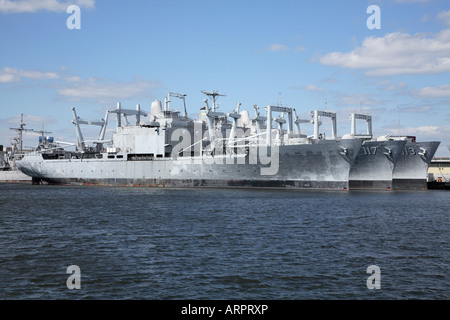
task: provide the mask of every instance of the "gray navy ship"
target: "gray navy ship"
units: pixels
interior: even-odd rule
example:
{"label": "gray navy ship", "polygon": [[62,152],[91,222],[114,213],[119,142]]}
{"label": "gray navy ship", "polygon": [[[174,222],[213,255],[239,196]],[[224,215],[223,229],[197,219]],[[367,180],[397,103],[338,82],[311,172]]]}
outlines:
{"label": "gray navy ship", "polygon": [[[350,115],[352,128],[351,131],[351,137],[360,138],[364,140],[354,163],[351,168],[349,186],[353,190],[363,189],[384,190],[423,190],[427,188],[427,174],[428,168],[440,143],[439,141],[425,142],[417,142],[415,136],[394,136],[390,134],[373,139],[372,132],[372,118],[370,115],[354,113]],[[356,134],[356,119],[365,120],[367,123],[367,132],[364,134]]]}
{"label": "gray navy ship", "polygon": [[33,180],[31,177],[26,175],[17,168],[14,161],[13,152],[1,145],[0,146],[0,182],[25,182]]}
{"label": "gray navy ship", "polygon": [[[412,173],[427,167],[439,143],[414,147],[426,148],[426,157],[414,157],[423,162],[409,161],[411,157],[402,156],[408,141],[404,138],[386,137],[373,141],[371,135],[362,137],[353,133],[337,137],[336,113],[316,110],[310,112],[311,119],[298,119],[295,109],[278,105],[265,107],[267,115],[261,116],[258,106],[254,106],[255,116],[251,118],[247,110],[240,111],[240,102],[232,113],[219,112],[216,100],[221,94],[213,91],[204,93],[210,99],[205,99],[198,118],[194,120],[186,115],[185,94],[169,93],[163,104],[157,99],[153,102],[149,113],[143,112],[138,104],[135,109],[124,109],[119,102],[116,108],[107,111],[103,121],[86,121],[79,118],[73,108],[73,121],[77,134],[76,151],[71,151],[49,138],[43,139],[35,152],[20,155],[16,160],[18,168],[33,179],[33,183],[166,187],[240,187],[330,190],[369,189],[395,189],[395,178],[409,180],[408,170],[397,169],[397,163],[402,159],[402,166],[411,167]],[[100,126],[99,138],[89,144],[84,139],[80,128],[83,124]],[[106,127],[110,116],[115,114],[117,126],[111,140],[105,140]],[[328,118],[332,121],[331,137],[325,138],[325,134],[320,132],[321,121]],[[173,97],[182,99],[184,104],[184,114],[169,107]],[[314,125],[314,134],[310,136],[303,133],[299,126],[308,123]],[[400,186],[414,187],[419,180],[414,179]],[[353,115],[355,119],[370,119],[361,115]],[[131,115],[134,123],[128,122]],[[426,169],[423,175],[426,182]]]}
{"label": "gray navy ship", "polygon": [[[349,183],[350,189],[355,190],[363,189],[382,190],[393,190],[393,175],[396,164],[403,148],[406,143],[405,140],[392,141],[381,137],[377,139],[373,139],[372,130],[372,116],[364,114],[353,113],[350,115],[351,123],[351,136],[357,138],[363,139],[363,142],[355,161],[350,170]],[[356,119],[367,121],[367,132],[364,134],[356,134]]]}
{"label": "gray navy ship", "polygon": [[25,129],[26,124],[23,121],[23,113],[21,116],[20,126],[13,128],[9,128],[18,132],[17,138],[15,137],[11,147],[0,145],[0,182],[25,182],[32,181],[31,177],[26,175],[18,169],[15,163],[15,153],[23,154],[26,150],[23,149],[23,143],[22,136],[24,131],[36,131],[32,129]]}

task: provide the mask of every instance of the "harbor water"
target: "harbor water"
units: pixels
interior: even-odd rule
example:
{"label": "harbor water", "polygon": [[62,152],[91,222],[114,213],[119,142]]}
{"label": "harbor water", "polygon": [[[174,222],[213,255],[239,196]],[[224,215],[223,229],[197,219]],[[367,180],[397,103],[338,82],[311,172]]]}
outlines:
{"label": "harbor water", "polygon": [[[450,209],[450,193],[446,191],[392,192],[319,192],[236,189],[173,189],[34,185],[20,184],[0,184],[0,299],[146,299],[150,300],[211,299],[292,300],[317,299],[450,299]],[[69,289],[70,266],[78,266],[80,288]],[[367,269],[376,265],[379,269],[377,281],[379,288],[369,289],[368,280],[373,275]]]}

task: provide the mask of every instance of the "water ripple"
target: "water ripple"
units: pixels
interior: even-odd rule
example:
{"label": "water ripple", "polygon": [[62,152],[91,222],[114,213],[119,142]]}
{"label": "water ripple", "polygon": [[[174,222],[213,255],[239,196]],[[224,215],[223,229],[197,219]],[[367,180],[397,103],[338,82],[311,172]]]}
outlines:
{"label": "water ripple", "polygon": [[[0,184],[0,271],[0,299],[449,299],[450,285],[448,276],[450,227],[448,206],[450,193],[437,191],[404,193],[352,192],[348,193],[196,189],[185,190],[179,189],[37,186],[18,184]],[[65,271],[69,265],[78,265],[81,270],[81,290],[69,290],[65,284],[69,276]],[[381,268],[381,290],[369,290],[366,285],[367,269],[372,264]]]}

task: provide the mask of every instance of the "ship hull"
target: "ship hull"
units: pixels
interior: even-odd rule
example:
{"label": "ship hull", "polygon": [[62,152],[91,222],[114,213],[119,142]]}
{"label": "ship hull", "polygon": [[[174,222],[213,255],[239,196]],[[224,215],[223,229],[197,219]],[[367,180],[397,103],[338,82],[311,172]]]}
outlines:
{"label": "ship hull", "polygon": [[439,146],[440,142],[407,142],[402,151],[397,161],[393,174],[393,186],[394,190],[427,190],[427,174],[430,163],[436,151]]}
{"label": "ship hull", "polygon": [[69,185],[100,186],[144,187],[180,188],[247,188],[270,189],[300,189],[323,190],[348,190],[348,181],[308,181],[286,180],[249,180],[243,179],[239,180],[217,179],[119,179],[108,179],[70,178],[45,178],[47,179],[33,178],[34,184],[39,184],[46,183],[50,184]]}
{"label": "ship hull", "polygon": [[393,190],[393,172],[397,161],[407,141],[364,141],[358,154],[350,170],[349,184],[350,190]]}
{"label": "ship hull", "polygon": [[247,155],[232,156],[163,158],[151,160],[130,161],[125,153],[120,159],[116,156],[107,157],[105,153],[102,159],[77,159],[43,160],[39,153],[27,155],[16,163],[20,170],[33,177],[34,183],[77,184],[107,185],[120,186],[183,187],[270,188],[305,189],[348,190],[348,181],[350,169],[360,148],[362,141],[357,139],[351,140],[322,140],[316,143],[308,144],[282,146],[278,148],[272,148],[269,153],[271,157],[263,160],[259,154],[252,159]]}

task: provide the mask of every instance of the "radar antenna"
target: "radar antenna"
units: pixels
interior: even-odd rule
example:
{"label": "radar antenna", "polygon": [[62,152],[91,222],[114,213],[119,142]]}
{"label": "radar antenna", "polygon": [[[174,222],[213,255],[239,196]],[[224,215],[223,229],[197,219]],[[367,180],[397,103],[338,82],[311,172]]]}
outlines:
{"label": "radar antenna", "polygon": [[214,111],[219,107],[217,106],[216,105],[216,97],[221,96],[227,96],[224,94],[220,94],[216,91],[215,90],[211,92],[201,91],[204,94],[212,98],[213,103],[212,110]]}

